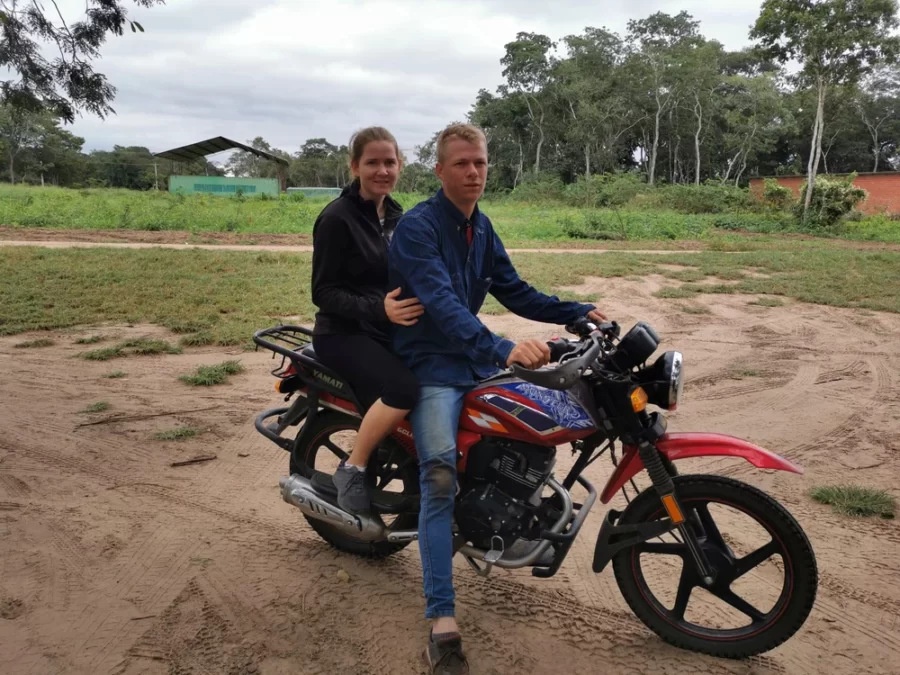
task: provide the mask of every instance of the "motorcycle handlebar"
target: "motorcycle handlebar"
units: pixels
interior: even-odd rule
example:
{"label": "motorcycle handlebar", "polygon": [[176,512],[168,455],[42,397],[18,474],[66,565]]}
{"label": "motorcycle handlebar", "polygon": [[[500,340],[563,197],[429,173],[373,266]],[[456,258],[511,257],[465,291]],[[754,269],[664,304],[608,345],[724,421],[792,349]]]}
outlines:
{"label": "motorcycle handlebar", "polygon": [[[584,353],[579,356],[571,358],[556,367],[531,370],[522,367],[517,364],[512,364],[512,372],[521,379],[545,388],[560,390],[569,389],[578,382],[585,370],[590,367],[600,354],[602,347],[599,339],[591,338],[589,346]],[[578,345],[567,344],[566,352],[562,356],[585,345],[585,342]],[[551,354],[556,350],[561,350],[561,341],[552,341],[557,344],[551,347]],[[554,344],[548,341],[548,345]]]}

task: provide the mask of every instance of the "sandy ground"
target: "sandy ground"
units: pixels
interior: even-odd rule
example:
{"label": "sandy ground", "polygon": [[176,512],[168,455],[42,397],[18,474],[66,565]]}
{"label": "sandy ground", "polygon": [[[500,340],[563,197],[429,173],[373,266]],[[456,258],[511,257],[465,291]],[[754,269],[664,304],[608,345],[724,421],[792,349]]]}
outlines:
{"label": "sandy ground", "polygon": [[[280,404],[268,371],[275,365],[265,354],[202,349],[175,356],[133,357],[100,363],[76,359],[76,338],[101,332],[113,338],[167,334],[153,326],[105,326],[56,331],[57,347],[18,350],[12,346],[37,334],[0,338],[0,672],[18,675],[104,673],[119,675],[209,674],[420,673],[419,655],[426,632],[417,548],[413,547],[377,564],[336,553],[316,537],[298,511],[281,500],[276,485],[288,466],[285,453],[255,433],[251,420],[260,410]],[[697,656],[664,645],[631,616],[609,570],[594,576],[589,563],[604,507],[596,507],[558,576],[539,581],[526,572],[496,572],[483,581],[457,560],[459,615],[474,673],[664,674],[803,674],[900,673],[900,525],[896,521],[843,519],[804,495],[811,485],[846,480],[896,490],[900,466],[900,316],[792,303],[780,308],[751,307],[747,296],[705,296],[695,302],[711,309],[710,315],[692,315],[650,295],[663,281],[654,277],[641,282],[589,280],[579,291],[603,291],[602,305],[625,326],[646,319],[665,337],[664,346],[685,352],[688,377],[684,403],[670,421],[670,429],[712,431],[739,435],[788,456],[805,467],[805,476],[762,472],[736,460],[696,460],[682,469],[726,474],[764,488],[783,502],[806,528],[818,556],[822,587],[813,613],[801,632],[778,650],[743,663]],[[228,358],[240,358],[248,369],[225,386],[194,390],[177,381],[178,374]],[[550,337],[557,330],[509,317],[488,317],[492,327],[514,337]],[[157,441],[153,434],[187,424],[205,433],[184,442]],[[173,469],[170,462],[212,452],[217,460]],[[602,460],[588,469],[588,476],[601,486],[611,470]],[[110,411],[92,415],[78,412],[96,400],[110,402]],[[128,373],[121,379],[102,378],[115,369]],[[739,542],[744,532],[727,533]]]}
{"label": "sandy ground", "polygon": [[[308,253],[314,251],[311,244],[290,244],[264,243],[239,244],[218,242],[213,243],[200,239],[178,243],[159,241],[130,241],[106,241],[99,237],[89,237],[83,239],[73,238],[38,238],[31,240],[4,240],[0,236],[0,247],[38,247],[58,249],[84,248],[155,249],[183,250],[188,249],[239,251],[259,251],[293,253]],[[586,254],[621,253],[670,255],[684,253],[699,253],[700,249],[682,250],[630,249],[626,250],[603,248],[581,248],[577,249],[559,248],[507,248],[508,253],[549,253]]]}

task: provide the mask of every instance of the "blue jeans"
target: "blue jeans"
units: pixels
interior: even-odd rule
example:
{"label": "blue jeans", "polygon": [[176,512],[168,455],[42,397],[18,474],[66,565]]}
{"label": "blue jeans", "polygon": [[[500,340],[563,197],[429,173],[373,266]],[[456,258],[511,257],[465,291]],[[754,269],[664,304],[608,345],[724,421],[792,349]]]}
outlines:
{"label": "blue jeans", "polygon": [[455,612],[455,593],[452,581],[452,521],[456,491],[457,433],[464,398],[469,388],[422,386],[418,401],[410,416],[420,467],[421,502],[419,520],[419,546],[423,570],[423,582],[426,601],[426,618],[453,617]]}

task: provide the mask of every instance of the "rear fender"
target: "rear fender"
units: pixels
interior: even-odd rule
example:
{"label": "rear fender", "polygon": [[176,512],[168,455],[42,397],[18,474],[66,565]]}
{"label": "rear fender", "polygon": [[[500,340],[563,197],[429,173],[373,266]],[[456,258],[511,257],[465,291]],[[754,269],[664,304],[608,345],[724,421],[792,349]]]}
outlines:
{"label": "rear fender", "polygon": [[[758,468],[786,471],[803,475],[803,469],[786,459],[768,450],[732,436],[708,433],[693,433],[687,432],[666,434],[656,442],[657,449],[671,461],[704,456],[732,456],[742,458]],[[625,446],[623,458],[610,478],[600,497],[603,504],[608,503],[621,488],[638,473],[645,469],[636,446]]]}

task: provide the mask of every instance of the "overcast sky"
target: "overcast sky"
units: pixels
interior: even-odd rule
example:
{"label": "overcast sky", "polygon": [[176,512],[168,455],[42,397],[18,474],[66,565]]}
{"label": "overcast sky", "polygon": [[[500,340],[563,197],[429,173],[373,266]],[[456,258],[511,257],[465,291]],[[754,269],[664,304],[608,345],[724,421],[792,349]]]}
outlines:
{"label": "overcast sky", "polygon": [[[144,145],[154,152],[221,135],[245,142],[260,134],[274,146],[294,153],[307,138],[324,137],[337,144],[346,143],[354,128],[379,123],[392,130],[407,153],[447,123],[465,118],[479,88],[494,89],[502,80],[500,62],[506,44],[520,31],[541,32],[556,40],[592,25],[624,33],[627,21],[661,11],[673,14],[685,9],[700,21],[703,34],[734,50],[747,44],[749,28],[759,14],[760,0],[701,1],[697,0],[292,0],[168,0],[166,5],[147,9],[131,6],[129,16],[141,23],[147,32],[109,38],[97,67],[119,90],[114,104],[117,114],[104,121],[85,115],[76,120],[73,131],[86,139],[85,150],[108,149],[115,145]],[[69,22],[83,13],[84,0],[57,0]]]}

